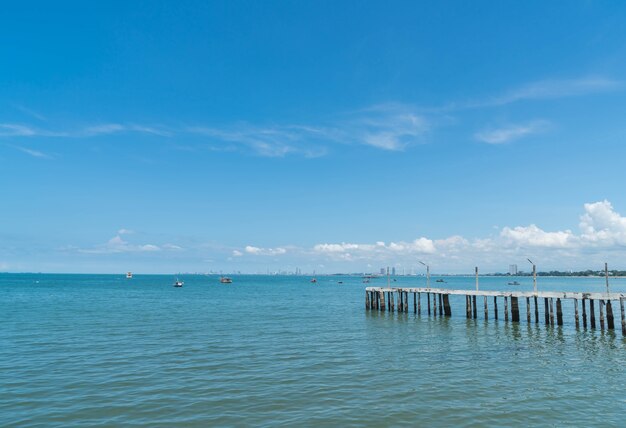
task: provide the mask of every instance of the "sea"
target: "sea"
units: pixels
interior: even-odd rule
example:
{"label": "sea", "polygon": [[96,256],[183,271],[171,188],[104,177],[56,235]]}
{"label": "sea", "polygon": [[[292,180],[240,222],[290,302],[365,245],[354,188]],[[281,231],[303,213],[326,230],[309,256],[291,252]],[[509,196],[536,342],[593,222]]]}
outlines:
{"label": "sea", "polygon": [[[619,303],[613,305],[616,331],[575,327],[572,301],[564,301],[564,326],[545,326],[541,310],[539,324],[527,323],[525,301],[520,299],[521,323],[504,322],[502,300],[499,305],[500,320],[493,320],[492,298],[489,302],[489,320],[484,320],[480,299],[478,319],[466,319],[464,298],[451,297],[452,317],[415,315],[411,298],[408,313],[366,311],[364,287],[386,284],[387,278],[374,279],[367,285],[360,276],[318,276],[315,284],[306,276],[272,276],[234,275],[232,284],[221,284],[217,276],[181,275],[185,287],[173,288],[174,275],[135,275],[131,280],[122,275],[0,274],[0,427],[145,426],[233,427],[244,426],[427,426],[431,427],[536,426],[626,426],[626,341],[621,332]],[[604,278],[538,278],[538,290],[605,292]],[[480,288],[532,290],[532,278],[519,277],[520,286],[509,286],[504,277],[481,277]],[[446,283],[435,283],[431,286],[474,289],[473,277],[442,277]],[[425,277],[394,277],[393,286],[425,286]],[[626,278],[611,278],[611,292],[626,292]]]}

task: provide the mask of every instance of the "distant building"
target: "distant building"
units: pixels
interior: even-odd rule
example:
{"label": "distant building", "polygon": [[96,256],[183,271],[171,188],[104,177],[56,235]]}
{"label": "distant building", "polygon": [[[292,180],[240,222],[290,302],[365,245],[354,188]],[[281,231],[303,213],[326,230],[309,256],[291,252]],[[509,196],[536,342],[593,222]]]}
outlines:
{"label": "distant building", "polygon": [[518,268],[516,264],[513,264],[509,265],[509,274],[512,275],[517,275],[518,273]]}
{"label": "distant building", "polygon": [[397,275],[396,274],[396,268],[394,267],[392,267],[391,274],[393,276]]}

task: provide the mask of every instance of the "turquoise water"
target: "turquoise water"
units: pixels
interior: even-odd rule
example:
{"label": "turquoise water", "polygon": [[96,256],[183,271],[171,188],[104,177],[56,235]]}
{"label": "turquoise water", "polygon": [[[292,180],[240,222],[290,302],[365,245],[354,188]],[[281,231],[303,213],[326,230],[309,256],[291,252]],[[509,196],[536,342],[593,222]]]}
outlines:
{"label": "turquoise water", "polygon": [[[626,342],[619,329],[619,305],[614,305],[617,331],[576,330],[570,301],[564,305],[564,327],[465,318],[464,299],[452,299],[452,318],[372,312],[364,310],[364,286],[360,278],[319,277],[319,284],[311,284],[306,277],[234,276],[234,285],[220,285],[215,277],[185,276],[184,288],[172,288],[173,277],[137,275],[132,280],[110,275],[1,275],[0,283],[0,426],[144,425],[227,426],[342,426],[421,425],[436,426],[535,425],[622,426],[626,424]],[[539,289],[604,291],[604,281],[599,278],[539,278]],[[507,289],[506,278],[482,278],[482,289]],[[473,288],[473,278],[452,278],[444,285],[453,288]],[[423,286],[424,278],[399,278],[395,286]],[[611,291],[626,291],[626,280],[616,279]],[[532,289],[532,280],[525,278],[517,289]],[[520,311],[525,319],[525,304],[520,302]],[[369,285],[384,285],[380,278]]]}

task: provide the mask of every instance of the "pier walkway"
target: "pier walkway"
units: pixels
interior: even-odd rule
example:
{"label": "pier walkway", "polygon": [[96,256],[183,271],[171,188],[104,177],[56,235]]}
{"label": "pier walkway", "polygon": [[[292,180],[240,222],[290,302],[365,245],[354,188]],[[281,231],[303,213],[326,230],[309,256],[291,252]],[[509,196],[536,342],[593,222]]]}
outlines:
{"label": "pier walkway", "polygon": [[[520,322],[520,299],[525,302],[526,316],[527,322],[539,323],[541,311],[546,325],[555,325],[563,325],[563,301],[572,300],[574,307],[574,319],[576,327],[580,326],[580,312],[582,312],[582,324],[585,329],[589,323],[589,328],[596,329],[598,320],[601,329],[615,329],[612,302],[620,302],[622,334],[626,337],[626,320],[625,307],[626,293],[599,293],[543,291],[539,292],[472,290],[459,290],[435,288],[366,287],[365,306],[367,310],[409,312],[409,301],[412,294],[413,312],[419,314],[423,311],[430,315],[451,316],[450,295],[465,296],[466,317],[476,319],[478,315],[477,298],[482,297],[482,308],[484,319],[489,319],[489,310],[488,299],[493,297],[493,317],[498,320],[498,298],[502,299],[502,309],[505,321],[509,321],[509,313],[512,322]],[[597,302],[599,319],[596,319],[595,302]],[[423,294],[426,302],[421,299]],[[579,312],[579,301],[581,308]]]}

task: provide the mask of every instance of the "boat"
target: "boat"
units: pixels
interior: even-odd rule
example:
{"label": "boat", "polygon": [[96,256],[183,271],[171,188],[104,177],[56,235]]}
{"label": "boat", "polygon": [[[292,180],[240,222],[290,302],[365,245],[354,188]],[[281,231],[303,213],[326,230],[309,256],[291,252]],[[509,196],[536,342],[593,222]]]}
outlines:
{"label": "boat", "polygon": [[133,276],[132,271],[131,273],[130,271],[126,273],[126,278],[128,279],[132,279]]}
{"label": "boat", "polygon": [[313,278],[309,281],[312,283],[317,283],[317,279],[315,278]]}
{"label": "boat", "polygon": [[178,279],[177,277],[174,283],[174,287],[179,288],[183,287],[184,283],[183,281]]}
{"label": "boat", "polygon": [[233,283],[231,278],[222,276],[221,278],[220,276],[220,283],[227,284]]}
{"label": "boat", "polygon": [[508,285],[519,285],[521,284],[517,281],[512,281],[514,282],[508,282]]}
{"label": "boat", "polygon": [[446,282],[442,279],[437,279],[436,282],[439,283],[444,283]]}
{"label": "boat", "polygon": [[343,281],[338,281],[338,284],[343,284]]}

